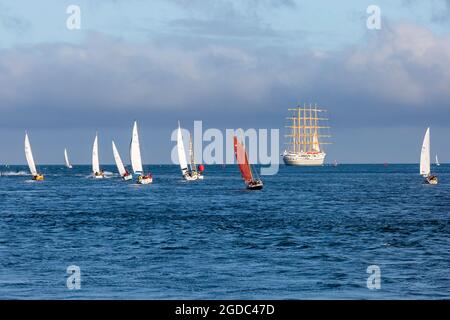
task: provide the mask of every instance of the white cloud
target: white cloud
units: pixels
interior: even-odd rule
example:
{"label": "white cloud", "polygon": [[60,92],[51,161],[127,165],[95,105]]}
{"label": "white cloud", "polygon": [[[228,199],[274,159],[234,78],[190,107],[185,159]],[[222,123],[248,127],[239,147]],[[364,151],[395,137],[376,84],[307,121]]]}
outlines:
{"label": "white cloud", "polygon": [[[300,99],[329,105],[344,122],[352,114],[353,120],[364,112],[371,113],[382,121],[397,116],[399,121],[408,121],[409,117],[422,117],[424,107],[438,119],[442,119],[442,109],[449,114],[450,88],[450,38],[436,36],[426,29],[412,25],[398,25],[385,29],[368,38],[367,43],[338,52],[283,52],[266,49],[252,49],[223,45],[184,46],[149,43],[145,45],[129,43],[97,34],[90,37],[83,45],[49,44],[0,51],[0,109],[9,112],[11,119],[20,119],[25,112],[32,118],[44,114],[50,125],[55,117],[64,121],[66,113],[88,119],[94,110],[99,114],[107,111],[108,117],[95,120],[110,121],[115,117],[155,112],[171,117],[174,110],[189,112],[201,110],[204,117],[214,117],[220,112],[235,110],[244,113],[253,113],[257,110],[262,118],[285,112],[285,108]],[[412,112],[405,117],[400,117],[400,112]]]}

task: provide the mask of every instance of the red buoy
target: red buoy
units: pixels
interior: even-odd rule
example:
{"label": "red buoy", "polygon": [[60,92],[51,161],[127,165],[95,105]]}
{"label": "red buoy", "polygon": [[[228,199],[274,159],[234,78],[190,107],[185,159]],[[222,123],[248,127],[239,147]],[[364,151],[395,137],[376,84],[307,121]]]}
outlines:
{"label": "red buoy", "polygon": [[198,170],[201,172],[203,172],[205,168],[204,169],[204,165],[201,164],[198,166]]}

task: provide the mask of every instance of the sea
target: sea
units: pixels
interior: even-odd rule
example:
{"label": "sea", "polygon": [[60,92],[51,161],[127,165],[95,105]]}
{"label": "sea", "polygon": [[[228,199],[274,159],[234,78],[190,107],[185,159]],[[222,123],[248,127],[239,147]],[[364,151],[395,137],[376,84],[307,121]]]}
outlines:
{"label": "sea", "polygon": [[236,166],[206,165],[204,181],[183,181],[178,167],[171,165],[148,165],[145,169],[154,175],[154,184],[144,186],[121,180],[113,166],[103,167],[109,174],[105,180],[91,179],[89,166],[74,166],[73,170],[60,166],[40,166],[39,170],[45,174],[45,181],[33,182],[25,166],[0,167],[0,299],[450,299],[450,165],[446,164],[431,169],[439,175],[440,184],[435,186],[424,184],[416,164],[347,165],[318,167],[280,167],[278,175],[262,176],[265,188],[260,191],[247,191]]}

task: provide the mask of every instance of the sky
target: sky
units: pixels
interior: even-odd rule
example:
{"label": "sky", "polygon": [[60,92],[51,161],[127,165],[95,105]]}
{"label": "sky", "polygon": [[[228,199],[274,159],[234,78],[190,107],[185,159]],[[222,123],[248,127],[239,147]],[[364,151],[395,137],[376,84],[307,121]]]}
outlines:
{"label": "sky", "polygon": [[[29,133],[36,162],[43,164],[57,164],[63,162],[63,148],[68,147],[72,163],[89,163],[93,139],[98,130],[101,163],[113,163],[111,140],[115,140],[122,155],[127,154],[133,119],[139,120],[144,163],[169,163],[174,142],[169,138],[179,119],[187,129],[192,129],[194,120],[203,120],[203,128],[278,128],[283,138],[287,109],[299,103],[316,103],[328,110],[333,144],[326,148],[328,162],[353,163],[417,163],[426,127],[431,126],[432,152],[438,153],[441,162],[450,162],[450,0],[351,0],[347,1],[297,0],[141,0],[63,1],[59,0],[11,1],[0,0],[0,163],[25,164],[23,142],[25,129]],[[81,12],[81,29],[69,30],[66,25],[68,5],[79,5]],[[381,11],[381,30],[371,30],[366,27],[368,5],[377,5]]]}

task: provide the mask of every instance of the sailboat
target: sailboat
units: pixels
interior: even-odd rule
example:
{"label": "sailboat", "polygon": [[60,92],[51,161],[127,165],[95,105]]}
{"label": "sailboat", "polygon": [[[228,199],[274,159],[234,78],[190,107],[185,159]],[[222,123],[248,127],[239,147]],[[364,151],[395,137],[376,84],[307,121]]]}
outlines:
{"label": "sailboat", "polygon": [[248,156],[244,146],[241,142],[240,143],[235,135],[234,137],[234,148],[235,154],[239,168],[241,172],[242,177],[246,185],[247,189],[252,190],[259,190],[263,188],[263,182],[259,179],[254,177],[253,171],[251,166],[249,162]]}
{"label": "sailboat", "polygon": [[30,143],[28,136],[26,132],[25,139],[25,152],[26,158],[29,168],[30,171],[32,175],[32,179],[37,181],[41,181],[45,179],[44,178],[43,174],[39,174],[37,171],[34,160]]}
{"label": "sailboat", "polygon": [[130,155],[132,167],[134,174],[138,175],[137,184],[149,184],[153,182],[153,179],[151,174],[144,175],[143,167],[142,162],[140,148],[139,138],[137,125],[137,121],[134,121],[131,144],[130,145]]}
{"label": "sailboat", "polygon": [[431,184],[435,185],[438,184],[438,179],[436,175],[431,174],[430,165],[430,128],[427,128],[424,138],[421,151],[420,164],[420,173],[425,179],[425,183]]}
{"label": "sailboat", "polygon": [[122,179],[126,181],[132,179],[132,174],[129,173],[125,167],[123,163],[119,153],[114,142],[115,141],[112,141],[112,145],[113,153],[116,165],[120,175],[121,175]]}
{"label": "sailboat", "polygon": [[204,171],[204,167],[202,164],[196,165],[195,160],[194,150],[192,142],[191,136],[189,136],[189,146],[190,162],[191,172],[193,175],[197,175],[197,177],[199,180],[203,180],[204,178],[204,174],[203,176]]}
{"label": "sailboat", "polygon": [[73,167],[70,163],[68,157],[67,149],[65,148],[64,150],[65,164],[67,168],[72,169]]}
{"label": "sailboat", "polygon": [[93,145],[92,156],[92,165],[93,177],[97,179],[99,179],[104,178],[104,174],[103,170],[100,169],[99,161],[98,146],[98,133],[96,133],[96,134]]}
{"label": "sailboat", "polygon": [[290,138],[289,144],[290,146],[289,150],[285,150],[282,156],[286,165],[301,166],[319,166],[323,165],[325,159],[326,153],[322,150],[321,145],[330,144],[320,141],[320,139],[331,136],[320,134],[320,130],[323,129],[330,128],[327,126],[320,125],[320,121],[326,121],[329,119],[319,116],[320,112],[325,114],[326,110],[318,109],[316,105],[312,106],[311,103],[308,108],[305,104],[303,107],[299,106],[293,109],[289,109],[289,111],[293,112],[293,116],[286,119],[293,121],[291,125],[287,126],[292,132],[286,136]]}
{"label": "sailboat", "polygon": [[189,146],[190,164],[190,168],[188,168],[188,165],[181,131],[180,122],[178,122],[177,139],[177,146],[179,162],[183,178],[186,180],[191,181],[203,179],[203,167],[201,164],[198,169],[196,164],[193,150],[191,136],[190,139]]}
{"label": "sailboat", "polygon": [[436,154],[435,158],[435,162],[436,166],[440,166],[440,163],[438,159],[438,155]]}

